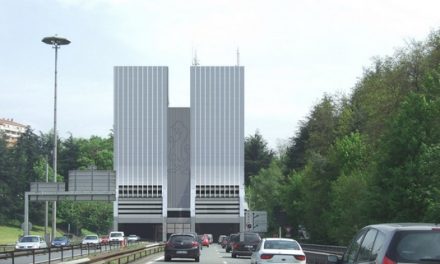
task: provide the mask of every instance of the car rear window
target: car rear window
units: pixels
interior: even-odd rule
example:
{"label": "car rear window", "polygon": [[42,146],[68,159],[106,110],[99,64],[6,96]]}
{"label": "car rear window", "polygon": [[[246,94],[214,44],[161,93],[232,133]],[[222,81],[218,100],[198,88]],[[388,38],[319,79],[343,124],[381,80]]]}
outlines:
{"label": "car rear window", "polygon": [[296,250],[300,250],[300,248],[297,242],[293,241],[274,240],[267,240],[264,244],[264,248],[267,249],[277,249]]}
{"label": "car rear window", "polygon": [[244,240],[246,242],[259,242],[261,239],[259,235],[255,233],[245,233]]}
{"label": "car rear window", "polygon": [[440,259],[440,232],[435,230],[426,230],[424,231],[398,231],[394,236],[391,242],[387,255],[393,260],[397,262],[427,263]]}
{"label": "car rear window", "polygon": [[173,243],[188,242],[189,241],[191,242],[195,240],[195,238],[193,236],[189,235],[179,235],[177,236],[172,236],[170,240],[171,240],[172,244]]}

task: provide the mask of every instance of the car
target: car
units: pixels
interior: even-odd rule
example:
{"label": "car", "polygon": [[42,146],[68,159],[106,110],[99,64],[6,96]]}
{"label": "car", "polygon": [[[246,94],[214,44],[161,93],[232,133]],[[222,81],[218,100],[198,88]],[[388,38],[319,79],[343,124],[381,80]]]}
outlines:
{"label": "car", "polygon": [[228,239],[228,241],[225,247],[225,250],[228,254],[232,249],[232,247],[233,241],[238,234],[231,234]]}
{"label": "car", "polygon": [[127,242],[130,243],[134,243],[139,241],[140,239],[140,237],[136,235],[132,234],[127,237]]}
{"label": "car", "polygon": [[21,237],[16,243],[15,248],[17,250],[35,249],[46,248],[47,248],[47,244],[45,240],[41,236],[37,235],[29,235]]}
{"label": "car", "polygon": [[214,240],[213,239],[213,235],[211,234],[206,234],[208,237],[209,243],[212,244]]}
{"label": "car", "polygon": [[237,234],[239,235],[233,237],[231,247],[231,256],[232,258],[236,258],[238,256],[251,256],[253,251],[254,251],[261,240],[261,238],[258,233],[250,232],[241,232]]}
{"label": "car", "polygon": [[205,234],[203,236],[202,234],[200,238],[202,245],[203,246],[209,247],[209,245],[210,245],[208,236]]}
{"label": "car", "polygon": [[221,246],[222,248],[226,248],[226,247],[229,242],[229,236],[226,236],[221,242]]}
{"label": "car", "polygon": [[99,235],[88,235],[84,237],[81,243],[83,245],[85,245],[94,247],[99,248],[101,247],[100,240],[98,236]]}
{"label": "car", "polygon": [[51,244],[52,247],[60,247],[69,246],[70,244],[70,239],[67,237],[65,236],[61,236],[63,237],[55,237]]}
{"label": "car", "polygon": [[194,236],[190,234],[172,234],[166,243],[164,249],[164,255],[165,261],[170,261],[174,258],[191,258],[198,262],[200,261],[200,249],[199,244]]}
{"label": "car", "polygon": [[109,242],[110,244],[114,244],[125,245],[125,241],[126,243],[124,232],[118,231],[111,231],[109,235]]}
{"label": "car", "polygon": [[365,263],[386,264],[409,263],[425,263],[436,264],[440,263],[440,225],[436,224],[422,223],[388,223],[384,224],[377,224],[364,227],[356,234],[341,259],[335,255],[329,255],[327,258],[327,263],[332,264],[344,264]]}
{"label": "car", "polygon": [[100,237],[100,241],[101,245],[108,245],[109,243],[109,237],[108,235],[104,235]]}
{"label": "car", "polygon": [[289,263],[302,264],[306,264],[306,256],[302,249],[300,245],[296,240],[285,238],[263,238],[260,242],[251,256],[251,264],[276,263],[291,264]]}
{"label": "car", "polygon": [[221,244],[222,242],[226,237],[226,235],[220,235],[218,239],[218,244],[222,245]]}

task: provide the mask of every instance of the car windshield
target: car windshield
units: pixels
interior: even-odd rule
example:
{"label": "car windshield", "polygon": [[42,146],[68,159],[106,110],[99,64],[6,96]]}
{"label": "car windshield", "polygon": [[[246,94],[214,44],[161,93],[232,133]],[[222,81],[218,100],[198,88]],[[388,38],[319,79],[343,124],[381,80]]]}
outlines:
{"label": "car windshield", "polygon": [[86,236],[85,239],[88,240],[95,240],[99,238],[96,236]]}
{"label": "car windshield", "polygon": [[295,250],[300,250],[300,248],[297,242],[293,241],[277,240],[269,240],[264,243],[264,249],[276,249]]}
{"label": "car windshield", "polygon": [[122,237],[122,233],[113,233],[109,236],[114,237]]}
{"label": "car windshield", "polygon": [[440,251],[440,231],[429,230],[427,231],[402,231],[396,232],[392,242],[389,250],[389,254],[393,256],[397,262],[407,262],[420,263],[426,261],[427,263],[434,260],[439,261],[440,257],[439,253]]}
{"label": "car windshield", "polygon": [[170,240],[171,240],[172,243],[190,242],[194,241],[194,237],[189,235],[183,235],[181,236],[172,236]]}
{"label": "car windshield", "polygon": [[21,238],[20,242],[36,242],[40,241],[38,239],[38,237],[35,237],[31,236],[33,237],[28,236],[24,236],[26,237]]}
{"label": "car windshield", "polygon": [[64,241],[67,239],[63,237],[57,237],[53,240],[56,241]]}

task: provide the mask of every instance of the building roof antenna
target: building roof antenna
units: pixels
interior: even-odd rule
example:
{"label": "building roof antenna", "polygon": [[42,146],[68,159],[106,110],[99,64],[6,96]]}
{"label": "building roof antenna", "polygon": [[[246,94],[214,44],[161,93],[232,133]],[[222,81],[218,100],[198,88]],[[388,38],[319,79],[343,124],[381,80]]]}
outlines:
{"label": "building roof antenna", "polygon": [[241,65],[240,64],[240,55],[239,48],[237,48],[237,55],[236,53],[237,59],[237,66]]}
{"label": "building roof antenna", "polygon": [[199,61],[197,57],[197,50],[194,50],[194,54],[193,63],[192,62],[193,66],[198,66],[200,65]]}

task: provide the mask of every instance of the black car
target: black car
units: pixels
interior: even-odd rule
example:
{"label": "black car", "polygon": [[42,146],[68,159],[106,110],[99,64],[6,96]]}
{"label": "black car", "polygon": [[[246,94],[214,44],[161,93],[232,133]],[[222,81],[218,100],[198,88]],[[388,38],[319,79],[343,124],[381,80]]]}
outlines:
{"label": "black car", "polygon": [[165,261],[171,261],[172,258],[193,258],[197,263],[200,259],[200,249],[199,244],[197,240],[193,235],[189,234],[172,234],[166,243],[164,250],[164,255]]}
{"label": "black car", "polygon": [[232,250],[231,254],[232,258],[236,258],[238,256],[251,256],[253,252],[254,251],[261,240],[261,238],[258,233],[248,232],[242,232],[235,236],[231,239],[232,242],[231,247],[232,245]]}
{"label": "black car", "polygon": [[235,238],[233,237],[235,237],[239,234],[232,234],[228,236],[228,240],[225,246],[225,250],[228,254],[232,249],[232,244]]}
{"label": "black car", "polygon": [[355,236],[341,259],[334,255],[328,255],[328,264],[351,264],[364,263],[387,264],[405,263],[432,264],[440,264],[440,225],[420,223],[398,223],[394,224],[379,224],[367,226],[361,229]]}

